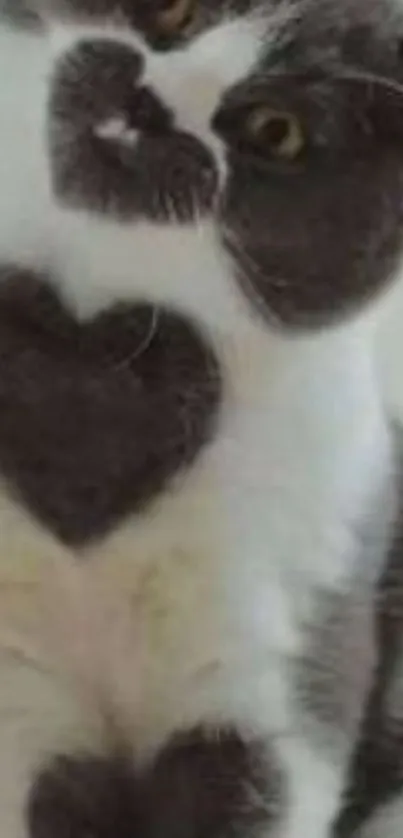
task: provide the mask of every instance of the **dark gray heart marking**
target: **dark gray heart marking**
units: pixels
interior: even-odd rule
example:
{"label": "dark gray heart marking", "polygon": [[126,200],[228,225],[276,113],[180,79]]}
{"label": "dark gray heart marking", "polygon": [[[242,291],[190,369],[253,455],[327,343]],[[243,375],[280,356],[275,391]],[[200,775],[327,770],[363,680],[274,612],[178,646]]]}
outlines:
{"label": "dark gray heart marking", "polygon": [[0,469],[28,508],[64,542],[76,546],[107,533],[125,513],[138,511],[162,490],[179,469],[189,465],[212,435],[220,399],[221,385],[217,359],[192,324],[178,314],[146,304],[118,307],[80,326],[64,308],[42,278],[21,270],[0,269]]}

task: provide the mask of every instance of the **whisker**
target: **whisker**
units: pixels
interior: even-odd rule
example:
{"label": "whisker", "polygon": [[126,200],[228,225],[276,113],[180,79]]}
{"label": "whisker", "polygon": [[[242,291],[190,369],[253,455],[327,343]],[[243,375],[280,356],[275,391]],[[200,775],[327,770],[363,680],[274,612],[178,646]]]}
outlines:
{"label": "whisker", "polygon": [[133,352],[126,356],[114,365],[112,369],[117,370],[122,369],[128,366],[145,352],[146,352],[153,340],[156,334],[158,327],[160,313],[158,308],[155,304],[152,309],[152,314],[148,331],[143,339]]}
{"label": "whisker", "polygon": [[346,66],[341,68],[337,67],[337,78],[344,79],[348,81],[360,83],[364,82],[381,86],[403,96],[403,84],[400,83],[392,78],[367,71],[358,69],[353,67]]}
{"label": "whisker", "polygon": [[[279,325],[280,319],[269,307],[263,296],[259,291],[250,274],[256,278],[260,278],[267,282],[268,277],[262,270],[253,257],[246,250],[239,241],[236,235],[230,230],[226,228],[223,233],[223,238],[228,244],[232,253],[232,259],[236,261],[237,257],[247,265],[248,270],[242,270],[243,283],[249,295],[254,301],[257,307],[265,311],[269,311],[270,320],[273,325]],[[285,288],[288,284],[286,278],[274,278],[270,275],[270,284],[278,287]]]}

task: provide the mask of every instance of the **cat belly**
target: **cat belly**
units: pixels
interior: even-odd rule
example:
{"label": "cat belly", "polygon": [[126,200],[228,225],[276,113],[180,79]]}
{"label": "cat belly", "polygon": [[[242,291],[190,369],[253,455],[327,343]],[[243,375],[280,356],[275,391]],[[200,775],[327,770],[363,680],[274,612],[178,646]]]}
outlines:
{"label": "cat belly", "polygon": [[[129,521],[116,533],[79,557],[60,547],[3,495],[0,630],[0,713],[12,720],[1,728],[0,738],[10,778],[0,795],[0,810],[4,812],[5,838],[25,838],[24,812],[33,779],[59,753],[72,755],[72,773],[84,771],[79,754],[107,760],[123,744],[138,764],[167,759],[172,747],[179,762],[181,751],[188,755],[188,745],[170,738],[191,731],[193,754],[206,746],[197,739],[201,730],[210,730],[206,741],[223,741],[223,750],[233,756],[233,734],[254,753],[257,745],[261,775],[265,777],[263,809],[272,814],[266,835],[298,838],[302,825],[313,838],[324,838],[335,813],[343,783],[347,757],[346,745],[322,748],[305,728],[303,707],[296,704],[296,661],[303,651],[303,631],[290,617],[292,610],[289,599],[267,562],[265,577],[260,561],[253,567],[250,554],[262,544],[256,532],[249,535],[249,555],[231,540],[225,524],[223,499],[213,481],[210,469],[191,474],[179,493],[164,500],[142,520]],[[245,787],[259,789],[259,781],[245,777]],[[313,717],[307,729],[321,729]],[[232,731],[229,745],[222,731]]]}
{"label": "cat belly", "polygon": [[[259,637],[255,626],[245,638],[228,606],[227,595],[222,596],[220,579],[194,578],[193,561],[211,562],[212,554],[181,549],[149,561],[136,573],[121,564],[97,569],[72,565],[68,555],[50,556],[45,574],[42,549],[40,583],[24,581],[3,587],[7,606],[0,608],[0,714],[4,720],[0,733],[0,770],[7,778],[0,791],[0,807],[5,838],[32,838],[37,832],[27,832],[26,805],[42,782],[42,770],[51,769],[58,754],[71,755],[73,776],[82,774],[81,759],[100,760],[108,766],[123,746],[137,766],[170,759],[170,750],[178,747],[171,737],[197,737],[191,753],[238,735],[247,756],[235,776],[246,792],[241,812],[257,808],[269,834],[298,838],[302,822],[314,837],[323,838],[335,812],[344,774],[345,759],[332,752],[324,756],[299,728],[294,731],[292,663],[274,652],[269,638]],[[189,781],[192,770],[187,747],[179,744],[178,759],[184,746],[184,771]],[[212,779],[218,771],[217,787],[226,750],[223,743],[224,753],[216,763],[212,753]],[[252,761],[258,771],[258,778],[249,777],[245,767]],[[158,804],[158,786],[151,790],[153,805]],[[228,823],[239,817],[238,808],[230,814]],[[174,816],[186,822],[179,809]],[[61,811],[66,808],[62,788]],[[251,824],[247,837],[256,834]],[[318,809],[318,788],[321,793],[321,805]],[[281,830],[273,834],[273,823]]]}

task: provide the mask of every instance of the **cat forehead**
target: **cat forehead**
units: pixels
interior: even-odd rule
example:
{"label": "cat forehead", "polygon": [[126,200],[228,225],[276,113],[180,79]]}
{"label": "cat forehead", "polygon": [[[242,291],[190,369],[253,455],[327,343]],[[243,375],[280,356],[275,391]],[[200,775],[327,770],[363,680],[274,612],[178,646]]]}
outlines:
{"label": "cat forehead", "polygon": [[300,56],[304,56],[306,60],[323,61],[339,58],[350,60],[364,58],[368,61],[389,52],[390,46],[403,36],[403,0],[338,0],[296,0],[293,17],[284,42],[293,41],[300,49]]}
{"label": "cat forehead", "polygon": [[[180,48],[171,52],[214,69],[214,64],[221,70],[224,84],[235,83],[258,64],[272,66],[274,61],[285,60],[287,64],[318,65],[334,60],[354,60],[376,66],[403,35],[403,0],[193,0],[195,6],[206,13],[201,15],[202,25]],[[167,0],[24,0],[35,5],[41,16],[51,22],[57,45],[66,48],[87,30],[88,35],[105,34],[105,30],[121,40],[126,40],[137,46],[147,49],[147,25],[165,4]]]}
{"label": "cat forehead", "polygon": [[258,60],[264,43],[265,27],[262,19],[246,16],[240,16],[236,18],[226,17],[212,27],[207,29],[181,49],[162,53],[152,50],[140,33],[129,28],[121,20],[108,18],[104,20],[87,18],[82,21],[73,19],[65,20],[53,19],[49,28],[50,42],[55,53],[64,52],[79,41],[95,38],[107,38],[131,47],[148,62],[151,62],[158,76],[160,66],[162,70],[162,76],[168,64],[180,75],[184,69],[200,70],[208,68],[210,72],[220,75],[225,85],[230,85],[251,70]]}
{"label": "cat forehead", "polygon": [[[232,18],[243,15],[265,17],[274,25],[287,21],[300,22],[305,20],[316,34],[323,26],[334,36],[346,29],[363,24],[374,27],[384,32],[389,32],[398,19],[402,18],[403,4],[402,0],[189,0],[193,6],[205,12],[204,21],[214,23],[223,18]],[[12,4],[14,8],[28,7],[39,14],[55,15],[69,19],[83,20],[110,19],[142,22],[150,19],[162,9],[167,7],[167,0],[2,0],[2,8]]]}

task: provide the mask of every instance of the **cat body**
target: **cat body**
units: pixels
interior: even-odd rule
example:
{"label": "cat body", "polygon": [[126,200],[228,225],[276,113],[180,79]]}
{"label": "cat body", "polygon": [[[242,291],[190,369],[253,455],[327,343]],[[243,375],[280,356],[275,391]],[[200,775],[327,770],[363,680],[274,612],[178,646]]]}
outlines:
{"label": "cat body", "polygon": [[[0,512],[1,650],[0,808],[4,838],[73,838],[161,834],[292,838],[355,834],[373,838],[400,835],[402,818],[395,804],[383,811],[389,788],[369,812],[338,816],[361,750],[372,711],[372,731],[397,677],[399,625],[393,631],[394,662],[382,676],[384,612],[378,605],[378,585],[400,566],[393,546],[399,515],[399,475],[395,442],[379,391],[374,356],[378,292],[398,272],[401,247],[403,168],[399,35],[403,35],[403,16],[396,3],[275,3],[201,3],[188,21],[188,4],[174,3],[171,17],[161,3],[40,3],[22,28],[6,14],[0,37],[0,167],[0,468],[3,478]],[[389,785],[399,792],[399,764]]]}

